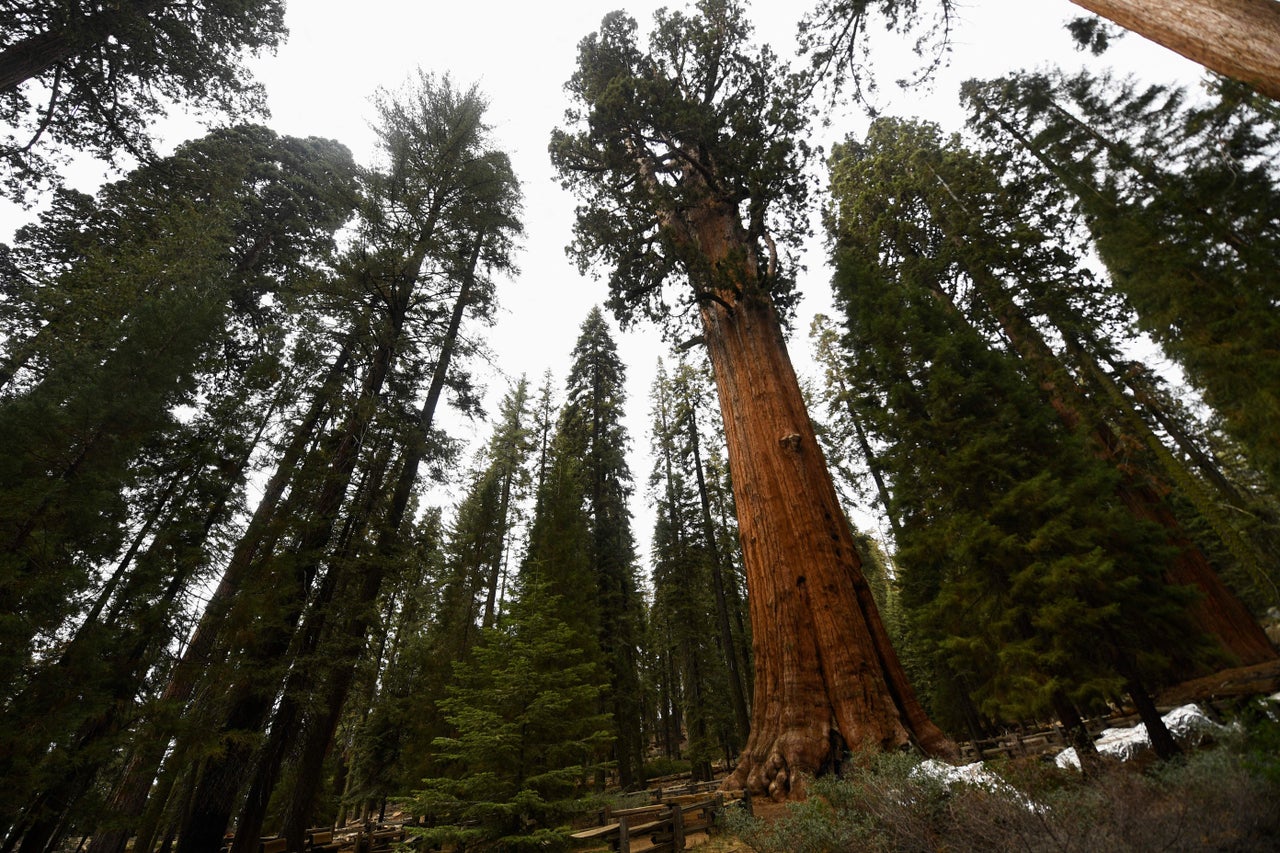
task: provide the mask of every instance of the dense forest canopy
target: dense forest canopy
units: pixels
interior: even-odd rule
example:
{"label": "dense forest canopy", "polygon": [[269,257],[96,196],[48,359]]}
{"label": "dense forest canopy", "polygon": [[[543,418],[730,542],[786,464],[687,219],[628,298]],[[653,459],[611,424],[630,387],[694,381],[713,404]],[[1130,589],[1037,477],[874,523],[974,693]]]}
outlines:
{"label": "dense forest canopy", "polygon": [[[1181,753],[1152,697],[1187,678],[1278,658],[1261,624],[1280,610],[1280,287],[1280,122],[1265,56],[1276,3],[1188,0],[1135,23],[1125,2],[1076,4],[1165,43],[1212,6],[1224,36],[1190,79],[1127,76],[1108,67],[1133,41],[1105,19],[1062,9],[1051,39],[1073,68],[989,68],[946,93],[952,112],[928,118],[897,109],[966,64],[963,11],[949,0],[822,0],[806,12],[711,0],[676,9],[586,10],[576,33],[509,56],[529,100],[554,106],[529,132],[467,63],[502,54],[508,36],[479,26],[437,27],[471,52],[372,84],[368,129],[328,137],[342,88],[316,66],[308,106],[275,123],[272,54],[316,21],[275,2],[0,3],[0,195],[14,219],[0,254],[0,853],[256,850],[267,834],[300,851],[317,825],[413,816],[426,843],[498,850],[565,848],[571,822],[672,769],[778,800],[803,797],[815,776],[858,772],[878,750],[955,759],[959,743],[1050,720],[1068,735],[1086,775],[1100,772],[1087,718],[1131,707],[1161,760]],[[384,20],[383,56],[414,28]],[[906,58],[890,85],[883,52],[896,44]]]}

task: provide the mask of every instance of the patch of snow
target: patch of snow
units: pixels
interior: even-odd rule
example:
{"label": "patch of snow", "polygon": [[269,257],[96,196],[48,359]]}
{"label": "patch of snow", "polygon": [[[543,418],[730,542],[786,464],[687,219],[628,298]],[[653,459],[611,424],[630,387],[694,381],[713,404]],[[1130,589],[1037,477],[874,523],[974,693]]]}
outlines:
{"label": "patch of snow", "polygon": [[[1221,725],[1208,718],[1198,706],[1191,704],[1176,708],[1161,718],[1175,739],[1184,744],[1197,745],[1207,739],[1229,731],[1229,727]],[[1151,747],[1145,724],[1139,723],[1131,728],[1106,728],[1094,742],[1099,753],[1128,761]],[[1059,767],[1079,769],[1080,763],[1074,747],[1059,752],[1055,760]]]}
{"label": "patch of snow", "polygon": [[980,761],[956,767],[934,759],[926,759],[911,772],[913,776],[917,774],[941,781],[948,786],[964,783],[982,787],[993,793],[1001,794],[1015,800],[1031,811],[1038,811],[1040,807],[999,777],[986,771],[984,763]]}

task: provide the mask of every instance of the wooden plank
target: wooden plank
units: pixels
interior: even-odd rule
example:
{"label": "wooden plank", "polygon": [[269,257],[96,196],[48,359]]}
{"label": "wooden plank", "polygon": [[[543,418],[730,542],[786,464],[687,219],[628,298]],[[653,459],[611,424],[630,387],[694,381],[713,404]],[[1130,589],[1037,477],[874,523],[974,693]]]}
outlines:
{"label": "wooden plank", "polygon": [[260,842],[260,853],[286,853],[288,846],[287,839],[282,837],[274,837],[276,838],[265,839]]}
{"label": "wooden plank", "polygon": [[405,830],[402,828],[374,831],[371,837],[371,849],[389,848],[394,843],[403,841],[405,838]]}
{"label": "wooden plank", "polygon": [[[624,815],[618,822],[598,827],[594,827],[573,833],[570,837],[579,840],[585,840],[606,839],[620,832],[622,825],[628,817]],[[627,828],[629,834],[643,833],[661,826],[667,821],[663,820],[655,820],[636,824]]]}
{"label": "wooden plank", "polygon": [[627,816],[632,816],[644,814],[658,814],[665,806],[655,804],[624,809],[618,809],[611,812],[612,817]]}
{"label": "wooden plank", "polygon": [[615,822],[572,833],[570,837],[579,840],[590,840],[609,837],[617,832],[619,827],[619,823]]}

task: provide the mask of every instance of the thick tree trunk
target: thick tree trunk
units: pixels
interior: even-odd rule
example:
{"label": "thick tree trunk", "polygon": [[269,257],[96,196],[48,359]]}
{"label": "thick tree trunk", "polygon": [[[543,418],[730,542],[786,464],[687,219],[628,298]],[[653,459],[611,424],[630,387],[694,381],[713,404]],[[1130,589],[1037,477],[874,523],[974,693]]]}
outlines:
{"label": "thick tree trunk", "polygon": [[748,297],[729,307],[714,302],[703,306],[703,321],[721,400],[748,584],[756,672],[751,733],[738,767],[726,784],[783,799],[795,790],[801,773],[816,773],[840,759],[837,748],[895,749],[913,743],[932,755],[952,755],[955,747],[925,715],[892,648],[859,564],[856,550],[802,399],[774,309],[766,301]]}
{"label": "thick tree trunk", "polygon": [[860,565],[853,539],[810,422],[772,303],[760,291],[747,237],[730,206],[710,205],[692,215],[684,231],[711,264],[713,291],[703,296],[701,315],[723,416],[749,592],[755,669],[752,731],[737,768],[724,784],[781,799],[801,792],[801,774],[814,774],[836,765],[844,749],[896,749],[912,743],[930,755],[955,756],[955,746],[925,714],[892,647]]}
{"label": "thick tree trunk", "polygon": [[1072,0],[1075,4],[1106,18],[1216,72],[1243,81],[1269,97],[1280,100],[1280,3],[1275,0],[1130,0]]}
{"label": "thick tree trunk", "polygon": [[8,46],[0,54],[0,93],[15,89],[26,81],[41,75],[57,64],[72,58],[90,46],[102,42],[125,27],[140,20],[152,11],[165,5],[161,0],[125,0],[109,5],[109,10],[80,19],[75,28],[63,26],[44,33],[35,34]]}

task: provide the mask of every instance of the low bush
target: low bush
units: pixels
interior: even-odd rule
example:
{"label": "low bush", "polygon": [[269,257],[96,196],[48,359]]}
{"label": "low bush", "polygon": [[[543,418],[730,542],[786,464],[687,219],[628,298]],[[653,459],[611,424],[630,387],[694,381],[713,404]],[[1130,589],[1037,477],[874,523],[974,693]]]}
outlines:
{"label": "low bush", "polygon": [[687,760],[678,759],[659,756],[644,762],[643,772],[646,779],[682,774],[687,774],[691,772],[691,763]]}
{"label": "low bush", "polygon": [[1280,755],[1270,748],[1280,733],[1280,723],[1250,727],[1247,734],[1173,762],[1146,767],[1113,763],[1092,780],[1045,762],[1025,759],[989,765],[1010,788],[960,783],[950,785],[924,772],[920,760],[903,754],[855,756],[849,766],[860,768],[839,779],[811,779],[807,801],[790,805],[785,815],[771,822],[731,813],[729,829],[757,853],[832,853],[836,851],[1027,851],[1274,850],[1280,831]]}

